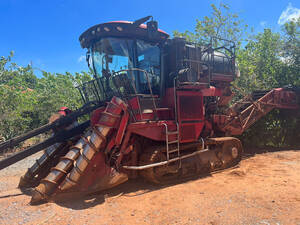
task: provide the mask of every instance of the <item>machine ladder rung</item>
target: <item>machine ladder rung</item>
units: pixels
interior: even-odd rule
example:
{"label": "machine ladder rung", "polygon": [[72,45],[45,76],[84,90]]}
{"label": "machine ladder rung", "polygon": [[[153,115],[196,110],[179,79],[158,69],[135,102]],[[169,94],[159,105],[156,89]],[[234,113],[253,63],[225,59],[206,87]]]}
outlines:
{"label": "machine ladder rung", "polygon": [[178,152],[178,149],[176,148],[177,149],[169,150],[169,154],[176,152]]}
{"label": "machine ladder rung", "polygon": [[170,131],[172,132],[167,132],[167,135],[173,135],[178,134],[178,131]]}
{"label": "machine ladder rung", "polygon": [[[166,123],[163,123],[164,127],[165,125],[166,141],[166,145],[167,161],[171,160],[170,159],[170,154],[173,153],[177,153],[177,157],[180,157],[180,153],[179,138],[179,126],[177,122],[176,125],[176,130],[174,131],[169,131],[168,126]],[[176,134],[176,139],[171,141],[169,141],[169,136],[171,135],[175,136]],[[171,151],[170,149],[170,145],[173,144],[177,144],[176,148],[173,148]],[[180,162],[179,167],[181,167],[181,159]]]}

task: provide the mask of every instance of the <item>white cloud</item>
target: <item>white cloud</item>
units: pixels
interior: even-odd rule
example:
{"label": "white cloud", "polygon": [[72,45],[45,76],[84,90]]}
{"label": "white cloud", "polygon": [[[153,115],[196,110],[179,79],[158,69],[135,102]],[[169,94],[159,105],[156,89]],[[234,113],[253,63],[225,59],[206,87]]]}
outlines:
{"label": "white cloud", "polygon": [[287,64],[290,65],[291,65],[292,59],[292,58],[288,56],[286,57],[280,56],[279,58],[282,62]]}
{"label": "white cloud", "polygon": [[266,21],[260,21],[260,26],[265,27],[267,23]]}
{"label": "white cloud", "polygon": [[281,14],[279,18],[278,23],[280,25],[282,25],[289,21],[297,19],[299,16],[300,18],[300,9],[293,7],[291,3],[289,3],[287,7]]}
{"label": "white cloud", "polygon": [[85,62],[86,58],[86,56],[85,55],[81,55],[78,59],[78,62],[81,63],[81,62]]}

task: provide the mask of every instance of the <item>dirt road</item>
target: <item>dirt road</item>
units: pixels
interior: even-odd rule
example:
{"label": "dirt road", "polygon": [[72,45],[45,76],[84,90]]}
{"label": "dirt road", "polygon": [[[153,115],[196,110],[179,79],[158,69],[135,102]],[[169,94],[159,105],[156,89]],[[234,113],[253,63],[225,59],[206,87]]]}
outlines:
{"label": "dirt road", "polygon": [[291,151],[293,150],[261,154],[243,160],[238,168],[224,171],[207,177],[195,179],[167,186],[153,186],[141,180],[128,183],[105,193],[63,203],[49,203],[38,206],[29,206],[30,196],[20,195],[4,197],[9,194],[17,194],[18,192],[15,188],[21,175],[33,159],[28,159],[0,172],[0,224],[110,224],[223,224],[300,224],[300,151]]}

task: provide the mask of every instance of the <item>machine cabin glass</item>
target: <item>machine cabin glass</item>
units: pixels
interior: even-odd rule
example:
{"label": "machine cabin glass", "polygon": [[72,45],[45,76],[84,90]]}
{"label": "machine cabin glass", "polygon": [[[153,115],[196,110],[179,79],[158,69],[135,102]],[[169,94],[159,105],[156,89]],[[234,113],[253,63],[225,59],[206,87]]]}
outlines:
{"label": "machine cabin glass", "polygon": [[[93,45],[90,50],[93,69],[97,75],[104,80],[105,91],[109,91],[111,87],[109,80],[112,76],[114,80],[115,73],[121,70],[125,70],[134,68],[138,68],[147,71],[153,93],[159,95],[160,85],[160,49],[158,45],[141,40],[135,40],[123,38],[116,38],[111,37],[107,38],[102,38]],[[138,94],[148,94],[150,93],[145,73],[137,71],[128,71],[118,75],[119,76],[126,76],[126,78],[132,82],[132,78],[134,77],[135,88]],[[127,86],[126,88],[131,88]]]}

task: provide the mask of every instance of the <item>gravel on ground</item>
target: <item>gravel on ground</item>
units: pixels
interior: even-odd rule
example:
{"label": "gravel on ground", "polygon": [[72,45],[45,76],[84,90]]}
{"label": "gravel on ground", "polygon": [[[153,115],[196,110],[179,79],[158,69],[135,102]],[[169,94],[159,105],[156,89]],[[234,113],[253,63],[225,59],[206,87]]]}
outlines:
{"label": "gravel on ground", "polygon": [[[109,224],[231,224],[300,224],[300,151],[294,150],[284,151],[260,154],[244,159],[237,168],[231,169],[202,178],[194,179],[165,186],[152,185],[142,180],[131,181],[111,190],[83,198],[65,202],[55,203],[48,203],[36,206],[29,205],[30,195],[20,195],[16,188],[19,178],[34,161],[38,154],[0,171],[0,224]],[[7,197],[7,193],[11,193],[11,197]]]}

